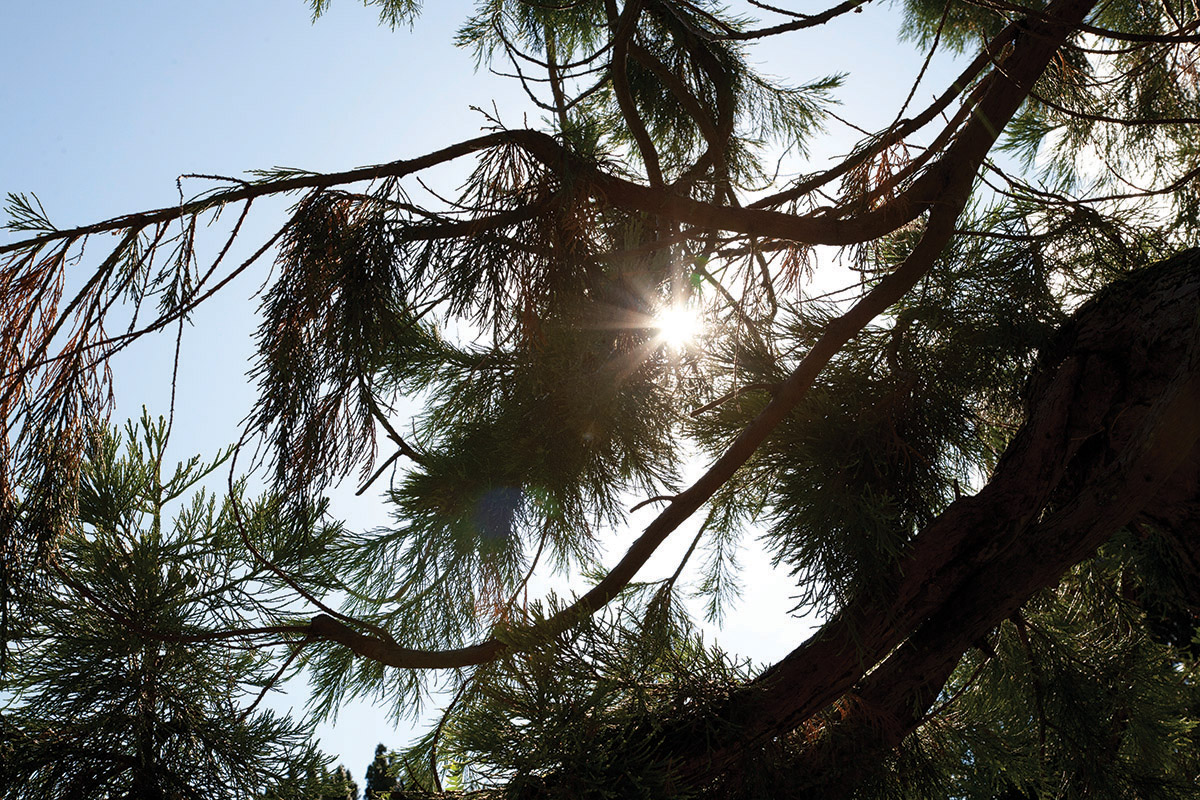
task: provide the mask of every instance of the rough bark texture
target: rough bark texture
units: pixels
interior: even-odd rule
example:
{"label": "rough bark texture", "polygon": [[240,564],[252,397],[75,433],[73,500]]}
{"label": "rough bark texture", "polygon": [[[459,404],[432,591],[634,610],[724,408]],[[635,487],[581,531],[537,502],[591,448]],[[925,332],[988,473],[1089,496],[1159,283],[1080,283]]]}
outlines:
{"label": "rough bark texture", "polygon": [[887,602],[847,610],[732,700],[729,717],[738,739],[685,763],[686,782],[695,784],[733,771],[751,747],[792,731],[836,701],[845,716],[836,735],[816,735],[795,788],[798,795],[828,792],[844,782],[857,760],[893,746],[918,726],[962,654],[1040,590],[1054,585],[1068,568],[1090,556],[1119,529],[1142,518],[1171,534],[1187,565],[1200,566],[1200,446],[1200,317],[1200,250],[1191,250],[1114,283],[1082,306],[1039,360],[1030,385],[1027,420],[1012,441],[988,485],[975,496],[958,500],[913,540],[911,551],[901,566],[898,588]]}

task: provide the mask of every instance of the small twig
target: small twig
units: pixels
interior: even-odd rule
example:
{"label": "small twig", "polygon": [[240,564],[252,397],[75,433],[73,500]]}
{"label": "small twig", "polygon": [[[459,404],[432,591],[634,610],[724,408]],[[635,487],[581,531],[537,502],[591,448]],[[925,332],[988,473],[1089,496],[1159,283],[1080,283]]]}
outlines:
{"label": "small twig", "polygon": [[694,552],[705,531],[703,525],[697,533],[690,544],[686,552],[680,561],[675,571],[667,581],[665,585],[668,591],[673,588],[681,574]]}
{"label": "small twig", "polygon": [[[504,612],[507,616],[508,609],[512,608],[521,592],[526,589],[539,562],[548,538],[549,519],[543,526],[537,550],[523,579],[518,583],[513,591],[504,605]],[[526,603],[528,599],[528,595],[526,593]]]}
{"label": "small twig", "polygon": [[1035,707],[1038,715],[1038,727],[1039,751],[1041,763],[1045,764],[1046,754],[1046,739],[1047,721],[1043,697],[1043,691],[1044,677],[1030,642],[1026,622],[1018,609],[1011,618],[1017,632],[1020,641],[1026,653],[1033,674]]}
{"label": "small twig", "polygon": [[822,25],[836,17],[852,11],[861,14],[861,7],[871,0],[847,0],[816,15],[808,15],[789,11],[754,0],[748,0],[752,5],[773,12],[795,18],[793,22],[784,23],[770,27],[727,34],[721,37],[733,40],[748,40],[768,37]]}
{"label": "small twig", "polygon": [[404,454],[404,449],[398,449],[395,453],[384,462],[362,485],[355,493],[355,496],[360,496],[366,492],[370,487],[380,476],[387,469]]}
{"label": "small twig", "polygon": [[437,746],[443,729],[452,711],[475,678],[475,673],[467,678],[451,700],[441,715],[433,733],[429,754],[430,764],[430,771],[433,779],[435,791],[440,793],[444,791],[440,778],[437,759]]}
{"label": "small twig", "polygon": [[302,649],[313,640],[312,636],[307,636],[294,646],[292,651],[276,673],[267,681],[256,698],[241,714],[239,720],[244,722],[275,685],[299,655]]}
{"label": "small twig", "polygon": [[638,503],[631,508],[629,513],[633,513],[652,503],[659,502],[671,502],[675,500],[676,495],[660,495],[648,498]]}
{"label": "small twig", "polygon": [[425,464],[425,457],[413,448],[401,437],[378,407],[370,387],[360,379],[360,385],[363,390],[371,414],[385,429],[389,437],[398,447],[398,455],[403,455],[420,464]]}
{"label": "small twig", "polygon": [[767,391],[773,394],[779,389],[779,383],[754,383],[748,384],[732,391],[723,396],[689,412],[689,416],[696,417],[725,403],[743,394],[753,391]]}

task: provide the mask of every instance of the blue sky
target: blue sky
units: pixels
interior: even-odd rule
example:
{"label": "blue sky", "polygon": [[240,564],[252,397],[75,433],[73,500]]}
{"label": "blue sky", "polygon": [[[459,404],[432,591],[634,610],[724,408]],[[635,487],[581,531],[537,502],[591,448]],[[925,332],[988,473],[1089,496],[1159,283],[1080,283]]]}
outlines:
{"label": "blue sky", "polygon": [[[326,171],[408,157],[478,134],[485,120],[469,106],[496,107],[510,127],[541,118],[514,82],[475,71],[472,54],[452,47],[453,33],[472,7],[466,2],[429,2],[414,31],[380,28],[375,12],[352,0],[340,0],[314,25],[304,0],[209,0],[184,3],[161,0],[3,0],[0,9],[0,109],[0,192],[36,192],[55,223],[64,227],[179,201],[176,180],[182,173],[238,174],[245,170],[281,165]],[[767,72],[801,83],[838,71],[849,71],[842,112],[869,128],[887,124],[920,66],[920,56],[897,44],[895,17],[884,7],[870,6],[810,35],[765,44],[754,56]],[[255,325],[247,300],[265,273],[233,285],[227,296],[200,313],[184,342],[175,445],[180,456],[211,451],[233,438],[255,395],[244,375]],[[763,559],[750,555],[752,595],[721,640],[755,659],[776,659],[798,642],[798,624],[787,619],[787,582],[767,573]],[[137,414],[144,403],[155,413],[167,412],[170,337],[130,351],[117,365],[117,418]],[[392,732],[383,710],[354,705],[344,710],[337,725],[322,727],[323,748],[339,755],[360,781],[376,742],[399,746],[406,734]],[[832,139],[814,150],[813,169],[852,146],[857,136],[835,127]],[[382,524],[377,505],[345,505],[337,509],[359,525]],[[261,242],[283,209],[279,205],[256,218],[249,232]],[[936,79],[917,94],[917,105],[942,87]],[[183,193],[199,192],[206,184],[189,180]],[[297,689],[276,705],[304,700]],[[810,12],[822,5],[806,2],[793,4]]]}

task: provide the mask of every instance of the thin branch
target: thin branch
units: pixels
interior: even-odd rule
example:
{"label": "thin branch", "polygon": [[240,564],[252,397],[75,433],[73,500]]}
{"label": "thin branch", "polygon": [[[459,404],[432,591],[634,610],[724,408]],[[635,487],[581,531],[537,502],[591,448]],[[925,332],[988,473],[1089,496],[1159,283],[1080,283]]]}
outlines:
{"label": "thin branch", "polygon": [[636,144],[646,171],[648,181],[652,187],[661,187],[664,181],[658,153],[652,138],[647,131],[631,94],[626,63],[629,53],[629,46],[635,34],[642,7],[642,0],[629,0],[615,21],[611,62],[611,75],[614,95],[626,124]]}
{"label": "thin branch", "polygon": [[443,711],[435,728],[432,735],[429,758],[430,771],[434,782],[434,791],[440,793],[444,791],[440,778],[437,757],[437,747],[443,730],[454,708],[461,699],[474,679],[473,675],[467,678]]}
{"label": "thin branch", "polygon": [[744,394],[754,391],[765,391],[775,393],[781,385],[777,383],[752,383],[738,388],[712,401],[689,412],[689,416],[696,417]]}
{"label": "thin branch", "polygon": [[1030,91],[1029,96],[1036,101],[1069,117],[1095,122],[1107,123],[1130,127],[1143,126],[1170,125],[1193,125],[1200,124],[1200,117],[1161,117],[1145,119],[1139,118],[1121,118],[1100,114],[1070,109],[1054,101],[1035,91]]}
{"label": "thin branch", "polygon": [[312,641],[311,637],[306,637],[294,645],[288,657],[280,667],[264,685],[254,701],[239,715],[242,721],[246,720],[253,711],[282,677],[286,671],[300,654],[304,647]]}
{"label": "thin branch", "polygon": [[1033,677],[1035,707],[1038,715],[1039,743],[1039,750],[1041,761],[1045,762],[1046,746],[1047,719],[1044,704],[1044,677],[1029,638],[1026,624],[1023,616],[1018,609],[1011,618],[1029,663]]}
{"label": "thin branch", "polygon": [[657,495],[645,499],[637,503],[629,509],[629,513],[633,513],[651,504],[659,502],[673,502],[678,495]]}
{"label": "thin branch", "polygon": [[742,41],[762,38],[822,25],[837,17],[850,12],[860,12],[862,7],[872,0],[847,0],[818,14],[809,16],[786,11],[754,0],[748,0],[755,6],[778,13],[801,17],[795,21],[765,28],[724,34],[719,38]]}
{"label": "thin branch", "polygon": [[389,437],[399,447],[399,453],[420,464],[424,464],[426,460],[423,455],[411,447],[407,443],[395,429],[379,408],[371,388],[360,378],[360,384],[370,412],[375,419],[383,426]]}
{"label": "thin branch", "polygon": [[27,250],[52,242],[67,240],[74,241],[93,234],[133,229],[140,230],[157,223],[172,221],[240,201],[309,189],[323,189],[345,184],[406,176],[488,148],[508,143],[510,139],[508,132],[500,131],[458,143],[416,158],[325,174],[305,174],[244,185],[234,189],[213,192],[203,197],[179,205],[121,216],[89,225],[54,231],[0,246],[0,255]]}
{"label": "thin branch", "polygon": [[400,448],[381,465],[355,492],[355,496],[360,496],[365,493],[376,480],[393,464],[401,457],[406,455],[405,448]]}

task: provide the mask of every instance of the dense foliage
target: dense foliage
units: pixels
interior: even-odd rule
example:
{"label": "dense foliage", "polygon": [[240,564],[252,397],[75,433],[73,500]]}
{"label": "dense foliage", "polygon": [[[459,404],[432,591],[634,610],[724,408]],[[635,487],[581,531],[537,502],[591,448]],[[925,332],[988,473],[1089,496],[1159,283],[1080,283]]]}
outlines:
{"label": "dense foliage", "polygon": [[250,607],[270,604],[279,580],[253,559],[240,537],[234,516],[243,513],[245,527],[261,549],[299,555],[320,543],[320,535],[290,541],[279,527],[279,500],[248,501],[238,496],[219,503],[210,492],[190,491],[228,457],[228,451],[210,463],[194,458],[163,474],[167,427],[146,418],[119,431],[98,430],[88,444],[80,480],[76,524],[59,542],[52,573],[12,635],[6,685],[11,701],[0,738],[0,796],[7,798],[88,797],[173,798],[177,797],[246,798],[269,781],[283,796],[298,796],[324,768],[321,756],[311,747],[311,729],[257,707],[256,695],[275,669],[266,653],[226,646],[214,633],[243,622]]}
{"label": "dense foliage", "polygon": [[[303,667],[326,714],[351,694],[373,697],[404,715],[440,706],[430,731],[403,753],[377,752],[365,789],[373,797],[488,791],[512,797],[1197,797],[1200,764],[1197,624],[1200,620],[1200,257],[1194,249],[1200,215],[1200,9],[1186,1],[897,2],[905,36],[932,61],[953,54],[958,77],[930,93],[920,75],[886,127],[867,133],[834,111],[843,75],[769,77],[753,57],[759,39],[841,35],[848,20],[882,11],[869,0],[849,0],[818,13],[708,0],[482,0],[461,28],[458,43],[519,81],[546,116],[537,130],[504,127],[424,155],[333,174],[267,170],[177,205],[76,228],[55,228],[33,197],[11,196],[9,226],[23,237],[0,247],[0,403],[6,422],[0,477],[0,595],[17,710],[4,716],[4,745],[64,736],[85,746],[88,725],[129,727],[121,711],[68,719],[76,699],[93,705],[147,679],[182,701],[162,744],[205,775],[180,779],[218,797],[283,774],[333,781],[325,766],[283,765],[302,728],[257,712],[190,706],[198,694],[232,707]],[[143,337],[178,325],[233,277],[259,268],[264,277],[253,374],[260,391],[239,445],[258,444],[271,493],[251,503],[231,464],[225,501],[202,495],[167,528],[162,510],[210,468],[195,462],[161,478],[163,427],[130,428],[123,456],[106,429],[107,358]],[[705,643],[688,609],[726,618],[740,590],[737,554],[752,536],[796,582],[797,613],[817,613],[823,626],[779,663],[761,670]],[[323,494],[357,474],[365,492],[386,475],[391,524],[361,532],[333,524]],[[292,194],[296,202],[273,236],[234,257],[255,199]],[[693,516],[700,524],[676,569],[660,577],[639,570]],[[602,543],[648,504],[660,509],[616,564],[605,561]],[[825,130],[860,139],[834,167],[813,167],[805,155]],[[91,277],[71,295],[63,277],[89,242],[112,232],[119,243],[85,259]],[[660,320],[682,307],[702,315],[704,333],[670,342]],[[473,164],[457,196],[423,183],[423,174],[460,161]],[[420,27],[419,2],[371,0],[387,25]],[[226,244],[203,253],[196,229],[225,223]],[[41,766],[39,796],[71,796]],[[708,470],[688,484],[683,466],[699,452]],[[548,573],[567,589],[535,596]],[[227,759],[189,756],[201,740]],[[80,675],[80,657],[115,666]]]}

